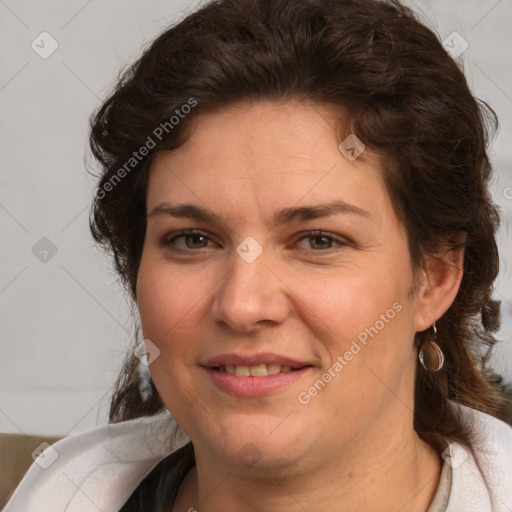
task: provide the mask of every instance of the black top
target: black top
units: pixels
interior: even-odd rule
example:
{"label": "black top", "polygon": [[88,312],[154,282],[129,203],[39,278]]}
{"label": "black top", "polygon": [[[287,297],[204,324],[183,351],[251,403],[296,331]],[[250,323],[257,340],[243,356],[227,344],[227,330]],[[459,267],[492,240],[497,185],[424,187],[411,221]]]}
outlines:
{"label": "black top", "polygon": [[192,443],[190,442],[185,445],[160,461],[146,477],[141,482],[131,495],[127,501],[122,507],[119,512],[171,512],[180,486],[185,476],[195,465],[195,457]]}

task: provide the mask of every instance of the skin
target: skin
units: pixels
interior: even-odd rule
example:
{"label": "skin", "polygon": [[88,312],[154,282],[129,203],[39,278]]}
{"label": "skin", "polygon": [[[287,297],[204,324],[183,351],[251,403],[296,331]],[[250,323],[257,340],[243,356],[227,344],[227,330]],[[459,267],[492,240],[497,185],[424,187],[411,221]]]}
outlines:
{"label": "skin", "polygon": [[[182,483],[173,511],[213,512],[229,510],[252,511],[426,511],[437,489],[442,461],[434,449],[419,439],[413,428],[414,382],[418,362],[413,334],[425,330],[448,309],[456,296],[462,276],[462,254],[428,259],[412,296],[415,281],[404,229],[397,218],[374,155],[368,149],[352,163],[339,151],[335,109],[326,105],[271,101],[246,103],[196,117],[189,140],[175,151],[158,153],[151,168],[147,198],[148,213],[160,204],[193,204],[210,210],[223,219],[219,224],[161,214],[149,215],[137,285],[137,298],[144,337],[149,339],[162,351],[150,366],[151,375],[164,403],[194,443],[197,464]],[[229,396],[218,388],[201,365],[207,358],[226,352],[244,354],[271,352],[290,356],[314,365],[292,385],[261,398]],[[372,326],[397,302],[402,308],[335,376],[305,406],[296,399],[326,372],[365,328]],[[273,227],[274,214],[283,208],[316,205],[341,200],[368,211],[370,218],[348,212]],[[254,238],[264,251],[253,263],[247,263],[235,250],[248,235]],[[185,229],[198,230],[205,236],[171,239]],[[255,460],[249,465],[240,457],[249,443]],[[328,239],[309,234],[321,230]]]}

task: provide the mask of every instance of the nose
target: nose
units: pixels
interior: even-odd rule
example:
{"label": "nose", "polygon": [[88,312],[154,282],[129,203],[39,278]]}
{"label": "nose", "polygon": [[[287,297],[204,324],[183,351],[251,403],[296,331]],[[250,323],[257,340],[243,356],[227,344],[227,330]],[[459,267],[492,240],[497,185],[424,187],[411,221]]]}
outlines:
{"label": "nose", "polygon": [[250,332],[265,324],[272,325],[281,323],[288,317],[290,309],[286,285],[279,279],[275,269],[270,269],[268,259],[264,252],[254,261],[250,262],[246,261],[235,252],[233,256],[231,268],[222,280],[215,294],[211,309],[212,318],[217,324],[221,324],[239,332]]}

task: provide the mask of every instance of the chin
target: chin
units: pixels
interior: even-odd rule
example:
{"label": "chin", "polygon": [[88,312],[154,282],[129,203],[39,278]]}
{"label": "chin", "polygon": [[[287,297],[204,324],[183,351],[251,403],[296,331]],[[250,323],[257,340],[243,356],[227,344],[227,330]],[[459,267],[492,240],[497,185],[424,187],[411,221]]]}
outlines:
{"label": "chin", "polygon": [[278,471],[288,472],[293,468],[297,469],[297,463],[306,453],[308,430],[310,436],[312,430],[296,423],[292,425],[286,420],[286,416],[279,418],[273,417],[259,417],[255,415],[239,417],[232,417],[227,421],[222,422],[223,428],[213,429],[199,434],[210,453],[214,454],[215,458],[224,460],[227,465],[236,467],[242,470],[246,468],[255,471],[259,469],[266,471],[272,469]]}

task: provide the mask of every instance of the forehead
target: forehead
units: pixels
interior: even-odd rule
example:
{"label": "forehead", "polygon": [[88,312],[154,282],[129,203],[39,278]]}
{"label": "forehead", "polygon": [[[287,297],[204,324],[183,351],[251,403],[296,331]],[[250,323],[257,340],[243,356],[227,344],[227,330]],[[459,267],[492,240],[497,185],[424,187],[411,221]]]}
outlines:
{"label": "forehead", "polygon": [[273,213],[278,206],[287,207],[341,200],[373,212],[376,218],[385,213],[389,206],[389,200],[376,157],[366,150],[353,162],[339,149],[340,135],[337,130],[341,113],[326,105],[314,105],[295,102],[277,103],[271,101],[233,106],[227,109],[199,115],[191,123],[191,135],[185,144],[173,151],[158,153],[151,168],[147,200],[148,212],[161,202],[187,201],[236,215],[251,212],[253,208]]}

